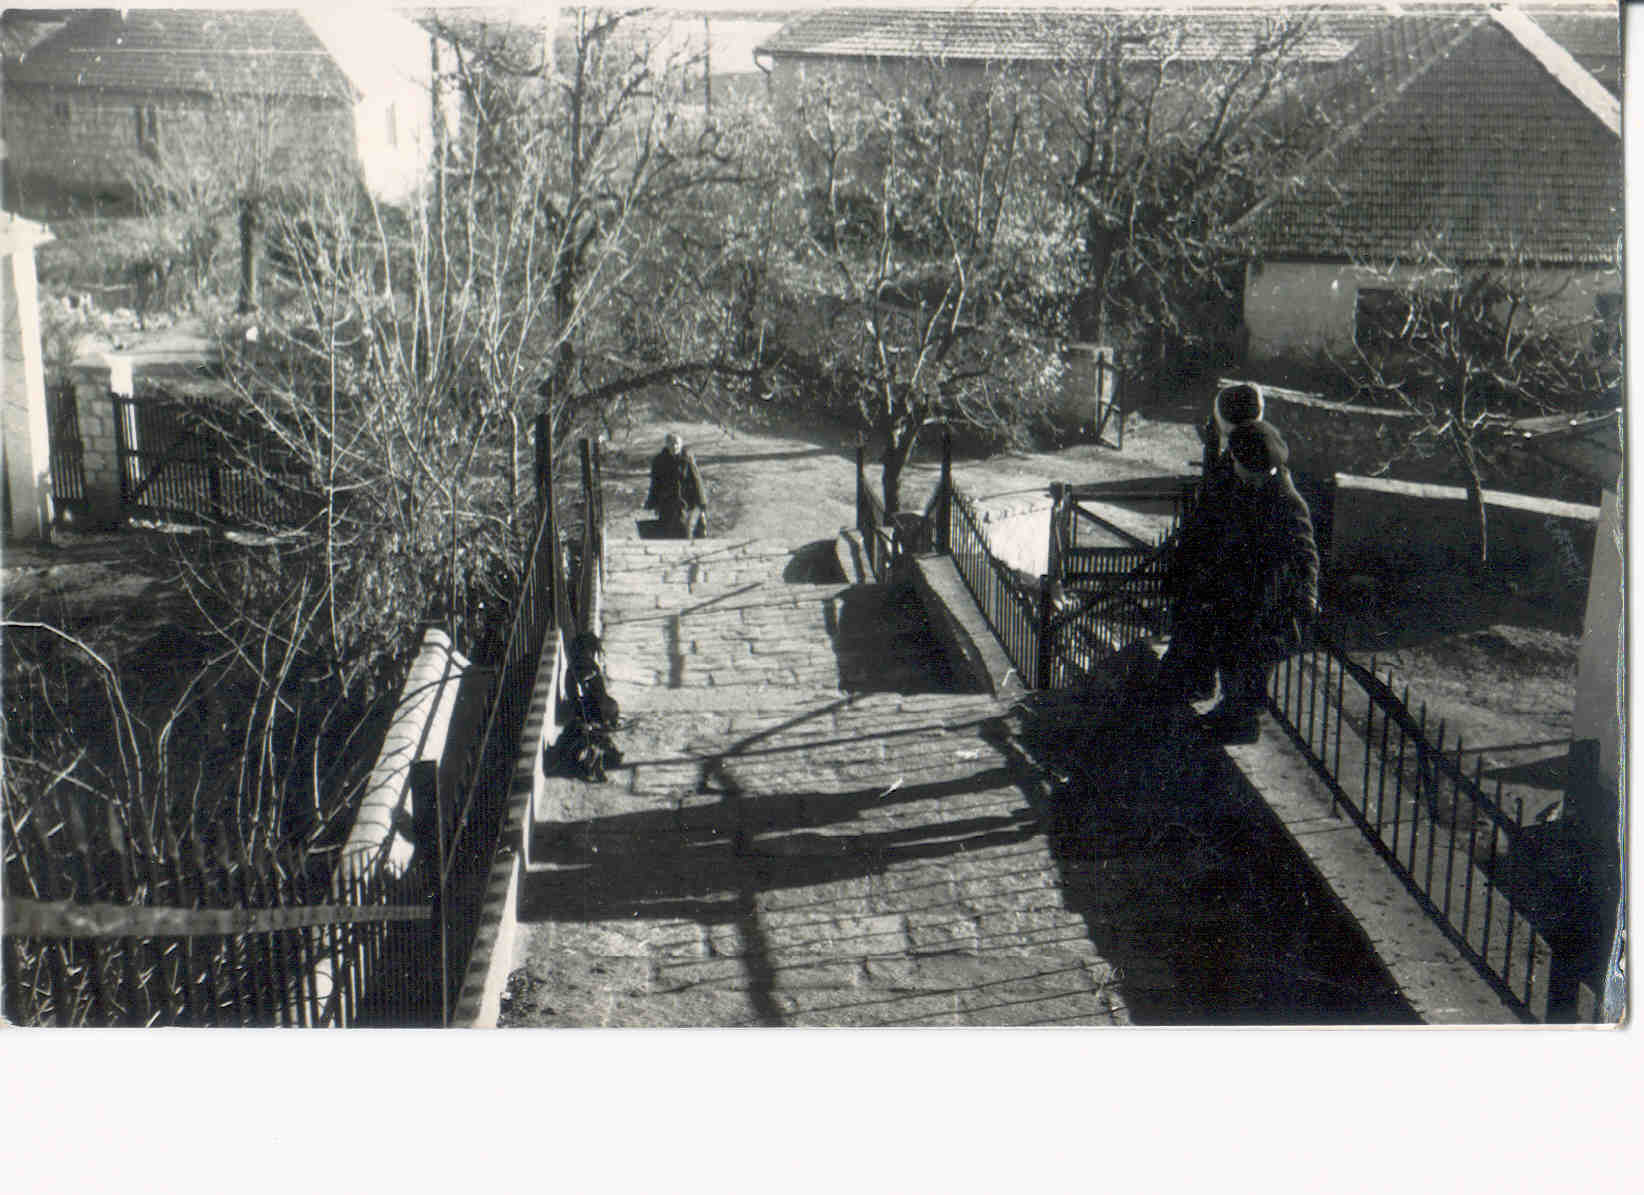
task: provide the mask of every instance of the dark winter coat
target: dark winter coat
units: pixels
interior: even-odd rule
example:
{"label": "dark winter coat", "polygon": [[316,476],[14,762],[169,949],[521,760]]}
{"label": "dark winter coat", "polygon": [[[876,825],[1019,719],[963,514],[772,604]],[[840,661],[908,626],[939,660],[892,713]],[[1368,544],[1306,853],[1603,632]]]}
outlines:
{"label": "dark winter coat", "polygon": [[1236,481],[1213,486],[1182,528],[1166,584],[1182,615],[1205,618],[1268,635],[1284,634],[1294,624],[1304,626],[1313,619],[1318,603],[1319,560],[1310,513],[1286,469],[1281,468],[1258,487],[1248,487]]}
{"label": "dark winter coat", "polygon": [[706,508],[706,490],[696,463],[688,450],[684,449],[676,455],[664,449],[651,459],[650,486],[644,506],[660,513]]}

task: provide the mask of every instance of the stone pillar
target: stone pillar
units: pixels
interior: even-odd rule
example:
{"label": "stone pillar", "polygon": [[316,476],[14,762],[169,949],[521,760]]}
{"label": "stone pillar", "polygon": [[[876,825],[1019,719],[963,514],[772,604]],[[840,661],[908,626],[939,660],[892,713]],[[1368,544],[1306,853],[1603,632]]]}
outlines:
{"label": "stone pillar", "polygon": [[3,359],[0,364],[4,406],[4,460],[13,538],[22,541],[48,540],[54,516],[51,474],[50,431],[44,383],[34,246],[52,239],[49,228],[0,212],[0,271],[4,277],[0,292],[0,313],[3,317]]}
{"label": "stone pillar", "polygon": [[101,527],[118,526],[122,520],[119,444],[111,393],[132,394],[132,372],[128,361],[100,354],[75,362],[72,373],[83,452],[88,520],[91,525]]}

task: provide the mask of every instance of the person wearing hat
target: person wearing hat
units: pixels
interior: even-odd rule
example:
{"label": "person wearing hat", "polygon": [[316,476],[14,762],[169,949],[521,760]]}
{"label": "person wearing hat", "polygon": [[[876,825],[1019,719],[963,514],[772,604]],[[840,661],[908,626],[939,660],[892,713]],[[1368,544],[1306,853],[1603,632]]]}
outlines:
{"label": "person wearing hat", "polygon": [[[1211,414],[1198,430],[1204,449],[1200,482],[1195,489],[1179,538],[1178,560],[1202,556],[1210,546],[1198,541],[1213,533],[1211,520],[1200,517],[1201,512],[1215,509],[1237,482],[1228,443],[1235,428],[1263,419],[1264,401],[1260,388],[1253,383],[1236,383],[1222,387],[1214,397]],[[1172,661],[1172,673],[1182,694],[1193,700],[1207,700],[1216,693],[1215,665],[1206,658],[1196,659],[1188,670],[1179,654]],[[1166,592],[1175,607],[1174,622],[1181,622],[1180,575],[1166,577]]]}
{"label": "person wearing hat", "polygon": [[663,449],[651,460],[650,484],[644,507],[657,512],[664,537],[694,538],[706,535],[706,489],[695,461],[678,434],[669,432],[665,437]]}
{"label": "person wearing hat", "polygon": [[1228,447],[1231,434],[1235,428],[1264,418],[1264,399],[1258,386],[1250,383],[1235,383],[1219,390],[1213,402],[1211,414],[1199,431],[1204,447],[1202,473],[1199,495],[1201,500],[1212,495],[1213,491],[1232,482],[1233,474]]}
{"label": "person wearing hat", "polygon": [[1222,700],[1200,723],[1207,736],[1218,742],[1253,742],[1260,736],[1259,712],[1264,698],[1268,665],[1298,647],[1303,630],[1317,614],[1319,561],[1308,505],[1297,491],[1286,467],[1288,450],[1278,431],[1259,419],[1234,427],[1228,437],[1228,465],[1235,480],[1195,513],[1190,534],[1184,534],[1178,547],[1170,581],[1177,598],[1172,641],[1160,674],[1165,696],[1209,697],[1192,691],[1197,677],[1220,671]]}

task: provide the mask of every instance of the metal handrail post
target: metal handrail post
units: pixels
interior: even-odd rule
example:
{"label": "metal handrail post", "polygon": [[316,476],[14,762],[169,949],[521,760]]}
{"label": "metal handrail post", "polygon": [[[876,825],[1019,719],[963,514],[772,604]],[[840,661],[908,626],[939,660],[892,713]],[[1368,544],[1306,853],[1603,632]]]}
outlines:
{"label": "metal handrail post", "polygon": [[1038,635],[1035,688],[1050,689],[1053,653],[1052,617],[1053,613],[1052,576],[1048,573],[1040,577],[1038,620]]}
{"label": "metal handrail post", "polygon": [[953,490],[952,471],[952,441],[951,426],[944,423],[942,431],[941,472],[939,482],[939,498],[936,510],[937,546],[941,554],[951,554],[950,510]]}

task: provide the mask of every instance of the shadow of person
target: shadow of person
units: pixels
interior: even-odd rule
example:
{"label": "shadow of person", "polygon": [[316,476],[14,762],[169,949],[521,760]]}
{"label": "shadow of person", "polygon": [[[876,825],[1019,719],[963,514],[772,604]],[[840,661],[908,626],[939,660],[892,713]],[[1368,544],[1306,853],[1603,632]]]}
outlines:
{"label": "shadow of person", "polygon": [[1097,677],[1084,695],[1046,694],[1019,707],[1013,742],[1028,764],[1059,779],[1047,799],[1045,825],[1067,907],[1083,916],[1096,949],[1116,966],[1125,1006],[1137,1024],[1351,1024],[1414,1023],[1417,1019],[1359,928],[1225,751],[1200,740],[1187,707],[1149,706],[1102,687]]}

